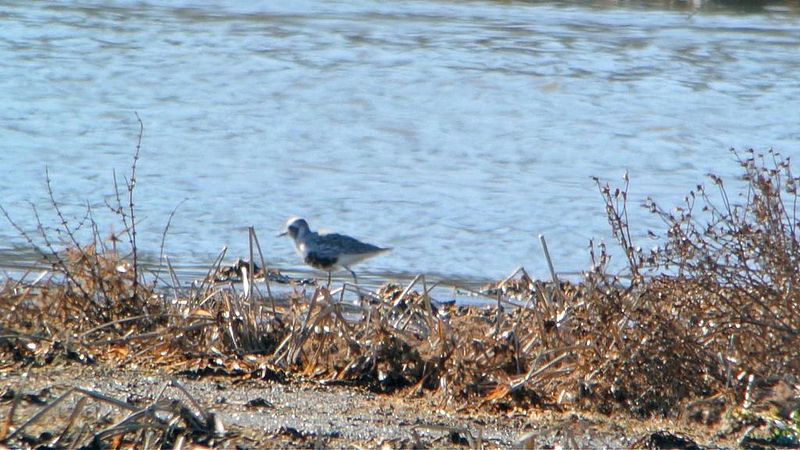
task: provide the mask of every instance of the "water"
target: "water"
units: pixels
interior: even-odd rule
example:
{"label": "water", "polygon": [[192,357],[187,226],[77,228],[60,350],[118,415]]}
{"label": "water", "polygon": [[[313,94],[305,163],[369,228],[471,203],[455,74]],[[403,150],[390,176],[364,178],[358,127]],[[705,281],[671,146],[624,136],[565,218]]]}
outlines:
{"label": "water", "polygon": [[[145,126],[137,175],[136,200],[140,249],[151,259],[157,258],[169,213],[178,206],[165,241],[165,250],[180,267],[205,267],[225,245],[230,259],[247,254],[247,226],[254,225],[271,264],[291,270],[302,267],[289,242],[274,237],[289,215],[305,215],[313,228],[329,228],[395,250],[360,267],[359,273],[395,277],[421,273],[448,278],[499,279],[521,264],[540,277],[548,274],[536,235],[545,234],[558,271],[586,270],[589,238],[611,240],[601,201],[591,175],[619,183],[625,170],[630,171],[634,206],[647,195],[672,206],[709,171],[730,177],[738,171],[728,148],[776,149],[787,155],[800,155],[800,17],[795,2],[748,9],[719,5],[576,2],[551,3],[345,0],[337,2],[307,1],[292,2],[236,2],[232,5],[198,1],[6,2],[0,12],[0,167],[0,203],[23,229],[35,230],[32,202],[50,227],[59,222],[49,205],[44,168],[49,170],[55,195],[68,217],[81,220],[88,201],[104,236],[122,229],[104,204],[114,204],[113,172],[121,184],[128,174],[138,135],[137,111]],[[34,259],[17,230],[0,220],[1,265],[14,266]],[[631,219],[643,246],[653,245],[643,237],[659,223],[635,206]]]}

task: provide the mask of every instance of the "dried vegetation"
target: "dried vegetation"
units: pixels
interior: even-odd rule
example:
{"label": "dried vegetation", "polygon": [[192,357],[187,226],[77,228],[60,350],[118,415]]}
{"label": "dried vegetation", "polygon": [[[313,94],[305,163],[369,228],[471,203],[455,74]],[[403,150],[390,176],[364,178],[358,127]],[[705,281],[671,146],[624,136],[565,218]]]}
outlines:
{"label": "dried vegetation", "polygon": [[[0,364],[7,366],[41,365],[64,359],[115,364],[153,365],[192,377],[213,374],[284,381],[292,377],[366,386],[377,392],[432,393],[443,403],[456,408],[489,407],[503,409],[539,407],[686,418],[712,424],[727,416],[729,434],[766,421],[751,411],[768,409],[786,420],[800,408],[797,396],[800,368],[800,303],[797,287],[800,280],[796,182],[787,159],[749,152],[740,158],[746,192],[732,202],[721,178],[710,177],[717,196],[698,185],[681,208],[669,212],[649,200],[647,206],[664,221],[666,232],[660,247],[646,253],[634,245],[627,219],[627,184],[619,190],[597,181],[612,229],[628,261],[625,279],[608,274],[609,255],[604,244],[591,245],[592,268],[580,284],[534,280],[522,269],[484,291],[497,305],[485,308],[440,305],[432,299],[424,275],[404,286],[390,284],[373,293],[347,284],[331,292],[319,286],[309,295],[297,288],[286,301],[255,295],[251,264],[244,291],[221,279],[223,254],[210,270],[206,281],[182,289],[170,270],[170,283],[137,268],[134,206],[135,160],[127,186],[128,202],[117,192],[117,211],[127,231],[109,240],[100,238],[90,217],[94,240],[87,245],[78,242],[68,220],[57,209],[62,233],[71,239],[67,250],[57,250],[41,225],[38,239],[20,230],[52,267],[34,280],[7,280],[0,290]],[[149,424],[88,433],[72,445],[118,438],[130,444],[172,445],[177,435],[203,443],[215,437],[214,424],[172,403],[170,428],[151,417]],[[0,442],[19,443],[24,432],[8,424]],[[341,302],[347,289],[358,294],[360,305]],[[87,398],[106,402],[99,393],[75,392]],[[778,400],[774,392],[780,387],[789,393]],[[158,435],[140,432],[145,427],[161,430]],[[186,422],[176,435],[172,423]]]}

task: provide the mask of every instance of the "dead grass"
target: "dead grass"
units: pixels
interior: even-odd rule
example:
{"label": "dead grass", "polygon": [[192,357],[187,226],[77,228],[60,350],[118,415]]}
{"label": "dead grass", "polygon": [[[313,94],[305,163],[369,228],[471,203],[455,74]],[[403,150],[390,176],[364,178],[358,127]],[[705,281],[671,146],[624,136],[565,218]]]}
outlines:
{"label": "dead grass", "polygon": [[[5,425],[0,432],[2,441],[29,446],[43,446],[49,448],[74,448],[83,442],[85,448],[103,448],[110,446],[117,448],[181,448],[185,442],[211,446],[225,444],[225,429],[218,417],[201,406],[197,402],[179,382],[173,381],[163,386],[157,398],[145,405],[138,405],[126,400],[111,397],[96,391],[77,387],[69,389],[11,430],[10,426],[14,418],[14,409],[20,400],[17,392],[9,392],[15,397]],[[41,427],[48,422],[52,424],[63,425],[59,433],[51,432],[53,428],[44,426],[45,431],[37,435],[26,433],[30,428]],[[79,419],[90,408],[93,412],[86,415],[105,416],[90,423]],[[177,395],[170,397],[163,394],[170,388],[177,391]],[[53,416],[65,416],[66,420],[53,420]],[[98,406],[106,407],[102,415]],[[65,404],[75,405],[64,408]]]}
{"label": "dead grass", "polygon": [[[171,272],[172,286],[153,285],[136,263],[134,181],[126,182],[129,200],[124,208],[119,194],[116,210],[126,225],[127,251],[123,252],[122,238],[101,239],[97,232],[89,245],[77,242],[69,222],[60,213],[62,231],[74,241],[66,250],[57,250],[44,232],[38,240],[20,230],[52,267],[36,280],[7,280],[0,290],[0,365],[49,364],[64,358],[89,363],[100,360],[108,364],[147,364],[198,377],[210,373],[283,380],[293,377],[363,385],[377,392],[435,395],[442,403],[457,408],[489,407],[502,409],[541,407],[688,419],[713,424],[735,416],[740,419],[726,431],[737,434],[752,417],[740,413],[770,408],[770,390],[779,384],[791,392],[778,409],[784,420],[797,411],[800,335],[800,306],[796,285],[800,282],[796,182],[787,159],[749,154],[741,159],[746,191],[739,203],[731,201],[721,179],[710,177],[723,202],[718,205],[701,185],[687,196],[686,204],[672,213],[649,201],[647,206],[666,223],[661,247],[647,253],[635,246],[627,219],[627,185],[617,190],[597,181],[613,232],[626,255],[629,277],[624,280],[607,274],[609,256],[603,244],[591,246],[592,267],[581,284],[535,282],[523,270],[485,290],[498,300],[498,308],[439,307],[431,300],[424,275],[406,286],[388,285],[375,293],[358,292],[363,301],[356,311],[340,302],[342,292],[317,287],[309,297],[298,291],[282,304],[212,280],[221,279],[223,254],[209,271],[208,281],[179,291]],[[143,435],[125,435],[97,433],[84,439],[124,439],[142,443]],[[182,430],[199,428],[178,410],[169,410],[188,423]],[[159,443],[173,443],[175,434],[162,434]],[[1,442],[15,442],[13,431]],[[209,436],[186,431],[183,436]],[[135,180],[135,159],[130,179]],[[253,276],[244,276],[253,287]]]}

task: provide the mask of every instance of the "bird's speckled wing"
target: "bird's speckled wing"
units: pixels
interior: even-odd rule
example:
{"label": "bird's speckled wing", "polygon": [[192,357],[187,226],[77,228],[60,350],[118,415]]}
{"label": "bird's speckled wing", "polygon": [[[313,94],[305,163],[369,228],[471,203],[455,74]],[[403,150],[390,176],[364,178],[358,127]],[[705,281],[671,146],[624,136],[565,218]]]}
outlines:
{"label": "bird's speckled wing", "polygon": [[329,234],[319,235],[315,241],[316,251],[323,254],[336,257],[340,254],[369,254],[389,250],[389,249],[362,242],[354,238],[345,235],[335,234]]}

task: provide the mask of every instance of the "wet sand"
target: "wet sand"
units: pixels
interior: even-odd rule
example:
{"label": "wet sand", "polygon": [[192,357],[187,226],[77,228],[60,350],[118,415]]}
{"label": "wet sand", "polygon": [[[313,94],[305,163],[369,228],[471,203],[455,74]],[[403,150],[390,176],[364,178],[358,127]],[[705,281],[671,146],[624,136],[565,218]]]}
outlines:
{"label": "wet sand", "polygon": [[[486,408],[467,408],[456,405],[443,405],[432,399],[376,394],[357,387],[296,381],[284,383],[254,379],[246,380],[230,377],[210,376],[193,379],[150,370],[69,364],[29,369],[25,375],[17,369],[0,370],[0,391],[7,393],[11,390],[23,394],[12,420],[16,427],[72,387],[81,387],[140,406],[148,405],[172,379],[179,381],[204,409],[214,412],[220,418],[228,437],[217,445],[224,448],[305,447],[329,448],[354,447],[370,448],[453,447],[469,447],[481,444],[486,448],[507,448],[525,446],[525,441],[534,448],[577,445],[582,448],[627,448],[648,432],[642,430],[625,430],[608,419],[595,419],[557,412],[491,411]],[[25,431],[29,436],[40,436],[43,431],[58,435],[64,427],[80,396],[74,394]],[[124,413],[107,404],[89,399],[80,420],[112,423],[124,417]],[[0,405],[0,422],[7,421],[11,402],[8,393]],[[185,396],[174,387],[164,390],[164,397],[185,400]]]}

